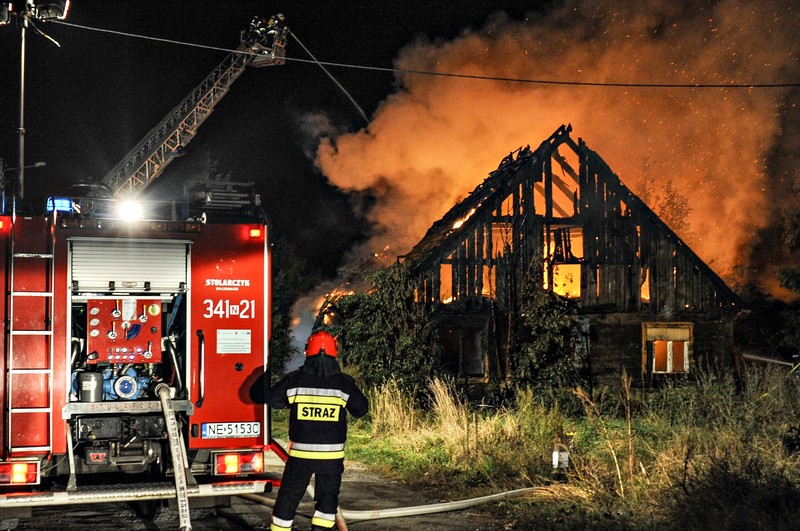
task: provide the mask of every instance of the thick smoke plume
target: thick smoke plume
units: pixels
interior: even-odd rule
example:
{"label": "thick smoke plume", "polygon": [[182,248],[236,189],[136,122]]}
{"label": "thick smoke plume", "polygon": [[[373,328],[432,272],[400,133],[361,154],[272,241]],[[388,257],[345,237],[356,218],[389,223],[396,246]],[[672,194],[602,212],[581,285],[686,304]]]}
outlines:
{"label": "thick smoke plume", "polygon": [[478,31],[467,31],[451,42],[430,41],[422,38],[404,48],[395,61],[396,69],[536,80],[646,84],[697,84],[695,88],[600,87],[479,80],[397,73],[398,90],[384,101],[365,130],[321,139],[316,163],[333,184],[347,190],[367,190],[376,195],[375,220],[383,230],[371,242],[376,250],[389,246],[391,256],[405,253],[423,236],[428,227],[483,180],[509,152],[526,145],[536,146],[562,124],[572,123],[575,135],[584,139],[636,194],[646,185],[673,183],[691,205],[690,233],[680,235],[718,274],[730,279],[736,265],[749,258],[750,241],[768,224],[772,184],[767,161],[795,131],[780,130],[789,88],[703,88],[703,84],[780,84],[800,81],[800,38],[800,4],[795,1],[754,0],[707,2],[665,0],[637,2],[567,0],[516,21],[499,12]]}

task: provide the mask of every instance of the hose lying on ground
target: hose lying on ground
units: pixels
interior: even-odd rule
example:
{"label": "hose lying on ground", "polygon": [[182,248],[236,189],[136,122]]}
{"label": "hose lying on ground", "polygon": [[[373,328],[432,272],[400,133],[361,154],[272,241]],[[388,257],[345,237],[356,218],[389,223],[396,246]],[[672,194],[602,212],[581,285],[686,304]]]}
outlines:
{"label": "hose lying on ground", "polygon": [[[342,510],[342,515],[345,520],[360,521],[430,514],[460,510],[481,504],[510,498],[537,491],[544,493],[548,492],[548,487],[529,487],[480,497],[456,501],[400,508],[357,511]],[[268,506],[274,505],[274,501],[257,494],[239,494],[241,498]]]}

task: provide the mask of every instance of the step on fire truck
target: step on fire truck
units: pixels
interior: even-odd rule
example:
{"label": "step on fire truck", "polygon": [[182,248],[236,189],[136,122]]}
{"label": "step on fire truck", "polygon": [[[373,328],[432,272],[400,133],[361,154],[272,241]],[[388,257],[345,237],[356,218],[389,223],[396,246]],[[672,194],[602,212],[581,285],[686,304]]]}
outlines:
{"label": "step on fire truck", "polygon": [[108,197],[50,197],[43,215],[21,215],[13,204],[0,215],[0,268],[7,291],[0,304],[5,320],[5,336],[0,348],[0,403],[4,404],[0,446],[0,516],[35,506],[115,501],[172,504],[187,528],[189,504],[221,502],[236,494],[265,492],[280,482],[264,473],[265,454],[272,451],[285,460],[285,451],[271,439],[269,408],[251,399],[251,388],[267,379],[271,276],[269,233],[256,196],[229,183],[202,195],[202,202],[149,202],[134,214],[122,197],[135,196],[156,178],[175,154],[194,136],[197,128],[245,67],[283,64],[286,32],[254,31],[252,23],[238,48],[100,182]]}

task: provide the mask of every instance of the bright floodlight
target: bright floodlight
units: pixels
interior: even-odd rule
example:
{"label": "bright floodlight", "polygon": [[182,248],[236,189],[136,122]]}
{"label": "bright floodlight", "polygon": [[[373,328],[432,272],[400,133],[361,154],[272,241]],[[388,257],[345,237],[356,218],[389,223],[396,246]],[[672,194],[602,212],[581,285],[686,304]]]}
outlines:
{"label": "bright floodlight", "polygon": [[134,220],[142,219],[143,213],[142,205],[135,201],[127,200],[119,203],[118,208],[118,215],[121,219]]}

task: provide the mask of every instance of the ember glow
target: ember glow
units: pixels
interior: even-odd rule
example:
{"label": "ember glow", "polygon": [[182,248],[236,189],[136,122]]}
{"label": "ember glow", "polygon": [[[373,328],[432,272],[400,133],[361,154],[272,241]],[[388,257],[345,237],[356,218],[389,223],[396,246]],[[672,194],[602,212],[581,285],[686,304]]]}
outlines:
{"label": "ember glow", "polygon": [[[782,144],[792,145],[785,122],[797,118],[788,89],[605,87],[504,82],[402,73],[397,74],[398,91],[383,102],[365,130],[321,139],[316,164],[332,183],[346,190],[370,190],[378,199],[373,216],[382,229],[371,244],[378,249],[390,241],[399,254],[412,247],[432,224],[487,176],[511,150],[546,139],[561,123],[571,123],[576,133],[601,155],[634,193],[641,193],[645,182],[674,183],[692,205],[689,234],[678,234],[721,276],[730,279],[736,265],[750,259],[754,236],[771,222],[764,214],[773,199],[790,197],[790,179],[767,170],[769,164],[791,167],[797,150],[777,149]],[[793,83],[800,77],[800,46],[794,34],[800,23],[800,10],[795,2],[754,0],[705,2],[663,0],[642,2],[567,0],[518,21],[499,13],[478,31],[467,31],[451,42],[419,40],[403,49],[394,63],[398,69],[526,79],[577,82],[699,84]]]}
{"label": "ember glow", "polygon": [[326,294],[325,296],[319,299],[314,309],[314,314],[321,318],[321,325],[326,326],[331,326],[336,316],[334,311],[330,305],[334,305],[339,298],[352,295],[356,292],[351,289],[347,289],[339,287]]}
{"label": "ember glow", "polygon": [[457,221],[453,224],[453,229],[457,229],[461,227],[474,213],[476,209],[472,208],[468,213],[468,214],[461,219]]}
{"label": "ember glow", "polygon": [[[292,370],[300,366],[304,358],[303,353],[305,342],[316,325],[328,326],[332,323],[333,313],[325,313],[319,323],[317,321],[321,311],[331,302],[342,296],[354,294],[357,288],[353,286],[345,286],[334,282],[318,286],[307,295],[296,301],[292,309],[292,318],[291,325],[293,332],[294,345],[300,355],[288,363],[287,370]],[[319,293],[326,293],[320,297]]]}

